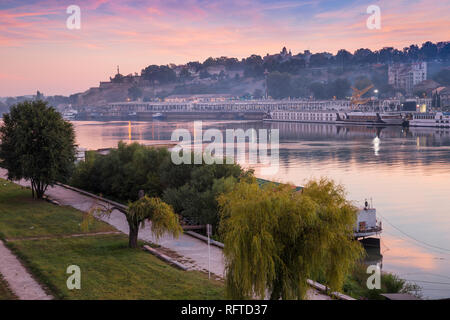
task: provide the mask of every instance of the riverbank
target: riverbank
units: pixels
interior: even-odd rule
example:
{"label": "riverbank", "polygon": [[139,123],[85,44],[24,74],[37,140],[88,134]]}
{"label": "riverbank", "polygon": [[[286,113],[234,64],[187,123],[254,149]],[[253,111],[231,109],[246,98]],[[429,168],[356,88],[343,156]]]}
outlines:
{"label": "riverbank", "polygon": [[[168,236],[164,236],[157,241],[152,234],[148,223],[146,227],[141,229],[139,235],[139,240],[159,245],[158,250],[169,256],[192,271],[202,271],[202,276],[209,270],[213,277],[223,278],[224,272],[224,259],[222,249],[211,245],[209,258],[208,253],[208,248],[206,243],[189,235],[182,234],[178,240]],[[48,187],[46,195],[55,200],[63,206],[70,207],[86,212],[94,205],[102,204],[107,205],[93,197],[60,186]],[[109,217],[102,217],[101,219],[126,234],[128,233],[128,225],[124,216],[121,212],[114,210]],[[329,296],[313,289],[308,292],[308,298],[311,300],[331,300]],[[0,178],[6,176],[6,171],[0,168]],[[19,181],[18,183],[23,186],[29,185],[26,181]],[[67,249],[76,250],[75,243],[74,246]],[[206,298],[212,298],[209,294]],[[170,299],[170,297],[165,297],[164,299]],[[184,298],[189,299],[189,295]]]}
{"label": "riverbank", "polygon": [[[219,281],[209,280],[206,274],[196,271],[182,271],[175,268],[142,250],[127,249],[127,236],[123,234],[106,234],[104,233],[118,230],[102,221],[96,221],[90,229],[83,232],[81,228],[83,213],[71,207],[53,205],[47,201],[32,200],[30,190],[7,181],[0,179],[0,232],[8,247],[19,259],[31,275],[57,299],[223,299],[223,283]],[[81,290],[69,290],[66,283],[68,276],[66,268],[71,265],[78,265],[81,270]]]}

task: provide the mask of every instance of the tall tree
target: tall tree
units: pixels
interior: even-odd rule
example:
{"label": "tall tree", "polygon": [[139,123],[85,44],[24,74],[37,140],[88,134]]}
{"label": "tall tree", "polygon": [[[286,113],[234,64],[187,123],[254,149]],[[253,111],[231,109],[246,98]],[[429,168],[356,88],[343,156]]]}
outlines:
{"label": "tall tree", "polygon": [[128,89],[128,95],[131,100],[135,101],[139,99],[142,95],[143,94],[142,89],[137,86],[138,85],[134,85]]}
{"label": "tall tree", "polygon": [[268,91],[269,95],[273,98],[278,99],[285,98],[290,96],[292,92],[291,80],[291,76],[287,73],[281,73],[276,71],[269,74],[267,79]]}
{"label": "tall tree", "polygon": [[178,216],[174,212],[171,206],[167,204],[160,199],[155,197],[144,196],[144,197],[129,205],[129,207],[126,216],[129,227],[129,248],[138,248],[138,236],[139,228],[144,226],[146,221],[151,222],[151,229],[152,233],[157,239],[166,233],[170,233],[175,237],[177,237],[183,232],[178,220]]}
{"label": "tall tree", "polygon": [[33,198],[42,198],[48,186],[58,181],[65,181],[71,174],[75,159],[75,134],[71,123],[64,120],[61,115],[53,107],[49,107],[46,102],[39,100],[20,103],[12,107],[9,114],[4,114],[3,118],[4,124],[0,129],[0,166],[8,170],[8,179],[25,179],[31,182]]}
{"label": "tall tree", "polygon": [[347,95],[349,92],[350,88],[350,84],[348,80],[343,78],[339,78],[334,81],[328,84],[328,89],[331,96],[335,97],[338,99],[344,99]]}
{"label": "tall tree", "polygon": [[307,279],[322,279],[331,289],[340,290],[346,276],[360,258],[363,251],[360,244],[353,240],[353,231],[356,220],[356,210],[346,198],[343,187],[326,178],[319,181],[310,181],[301,194],[289,185],[266,184],[261,187],[256,183],[238,183],[233,190],[220,196],[218,200],[222,215],[221,228],[225,245],[224,250],[226,266],[226,293],[229,298],[240,299],[256,296],[263,299],[268,293],[271,299],[303,299],[308,290]]}
{"label": "tall tree", "polygon": [[84,228],[88,228],[95,215],[104,216],[110,216],[113,210],[117,209],[125,215],[129,228],[129,248],[138,248],[138,239],[139,229],[144,227],[146,222],[150,223],[150,227],[153,235],[157,240],[167,233],[171,234],[174,237],[178,238],[182,231],[178,217],[174,212],[172,207],[157,197],[148,197],[147,195],[143,195],[140,199],[134,202],[130,202],[126,210],[112,206],[107,206],[97,203],[95,203],[83,219],[82,226]]}
{"label": "tall tree", "polygon": [[150,65],[141,71],[141,76],[145,79],[150,81],[153,82],[157,81],[161,84],[171,83],[176,81],[176,75],[175,71],[168,66],[163,65],[159,66],[155,65]]}
{"label": "tall tree", "polygon": [[450,69],[443,69],[433,76],[433,79],[440,84],[443,85],[447,86],[450,85]]}

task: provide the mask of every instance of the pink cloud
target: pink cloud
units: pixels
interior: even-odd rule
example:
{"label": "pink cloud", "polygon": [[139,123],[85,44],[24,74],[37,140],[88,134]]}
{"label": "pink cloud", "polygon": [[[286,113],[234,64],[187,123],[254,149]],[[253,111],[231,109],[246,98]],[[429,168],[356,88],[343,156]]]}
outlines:
{"label": "pink cloud", "polygon": [[[94,85],[108,75],[116,64],[128,64],[129,72],[139,71],[148,64],[182,63],[194,60],[203,60],[210,56],[235,56],[239,58],[255,53],[263,55],[269,52],[275,52],[285,45],[295,53],[308,49],[314,52],[323,51],[334,52],[342,48],[352,51],[361,47],[376,49],[386,46],[402,47],[414,43],[448,40],[450,9],[449,4],[423,0],[404,6],[404,2],[378,1],[382,15],[382,30],[367,30],[366,25],[366,6],[356,6],[342,10],[319,12],[309,18],[286,14],[282,16],[273,15],[271,10],[286,11],[302,6],[313,6],[318,2],[312,1],[298,3],[286,2],[263,4],[248,0],[223,2],[217,1],[198,2],[193,0],[187,0],[181,5],[173,5],[171,1],[154,1],[141,4],[139,8],[131,6],[129,1],[99,0],[93,1],[83,0],[77,1],[82,9],[82,30],[67,30],[65,26],[67,15],[61,1],[47,0],[35,5],[24,5],[14,9],[0,10],[0,36],[1,54],[10,56],[9,64],[19,70],[23,62],[16,53],[17,48],[29,51],[31,59],[51,51],[68,60],[95,66],[100,70],[89,70],[83,75],[79,75],[79,66],[68,65],[65,73],[57,73],[58,80],[38,80],[48,82],[48,88],[59,85],[67,74],[77,74],[78,79],[72,78],[73,86],[82,90],[84,81],[86,87]],[[45,63],[46,68],[56,68],[56,64],[50,60]],[[4,78],[0,82],[0,88],[6,88]],[[36,80],[39,73],[32,64],[28,69],[36,70]],[[21,83],[17,82],[15,87],[20,87]]]}

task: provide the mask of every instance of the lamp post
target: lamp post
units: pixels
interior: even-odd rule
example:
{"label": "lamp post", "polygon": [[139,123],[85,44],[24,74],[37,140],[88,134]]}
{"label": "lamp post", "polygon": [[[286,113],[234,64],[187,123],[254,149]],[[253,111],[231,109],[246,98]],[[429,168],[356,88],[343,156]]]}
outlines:
{"label": "lamp post", "polygon": [[378,89],[376,89],[374,91],[376,100],[377,100],[378,104],[378,108],[380,111],[380,105],[378,97],[378,91],[379,93]]}
{"label": "lamp post", "polygon": [[207,224],[206,227],[207,234],[208,240],[208,278],[210,279],[210,247],[210,238],[212,234],[212,228],[211,224]]}

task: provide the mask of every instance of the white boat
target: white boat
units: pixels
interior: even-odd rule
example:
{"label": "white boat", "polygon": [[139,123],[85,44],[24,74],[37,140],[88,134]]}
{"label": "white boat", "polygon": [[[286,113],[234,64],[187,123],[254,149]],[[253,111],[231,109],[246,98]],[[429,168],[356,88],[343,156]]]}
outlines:
{"label": "white boat", "polygon": [[154,113],[152,116],[153,119],[164,119],[165,117],[163,113],[161,113],[157,112],[159,113]]}
{"label": "white boat", "polygon": [[402,114],[398,112],[385,112],[381,113],[375,112],[346,111],[337,112],[323,110],[319,111],[275,111],[268,113],[264,121],[294,122],[311,123],[326,123],[347,124],[370,125],[402,125],[404,121]]}
{"label": "white boat", "polygon": [[77,110],[69,109],[71,110],[67,110],[62,113],[62,117],[66,120],[74,120],[76,117],[78,113],[78,111]]}
{"label": "white boat", "polygon": [[384,112],[379,114],[382,122],[388,125],[403,125],[405,122],[405,120],[401,112]]}
{"label": "white boat", "polygon": [[409,122],[409,126],[416,127],[427,127],[446,128],[450,128],[450,112],[430,112],[428,113],[414,113],[411,120]]}
{"label": "white boat", "polygon": [[267,114],[266,118],[262,119],[265,121],[293,122],[310,123],[335,123],[337,119],[337,115],[335,112],[323,110],[324,111],[274,111]]}
{"label": "white boat", "polygon": [[342,112],[338,114],[338,117],[337,122],[341,124],[362,124],[366,125],[371,124],[382,124],[381,119],[378,113],[374,112],[367,112],[354,111],[350,112]]}
{"label": "white boat", "polygon": [[372,236],[380,234],[382,231],[382,223],[377,218],[376,209],[372,207],[366,202],[365,208],[360,209],[357,216],[357,220],[354,232],[355,238],[363,238]]}

